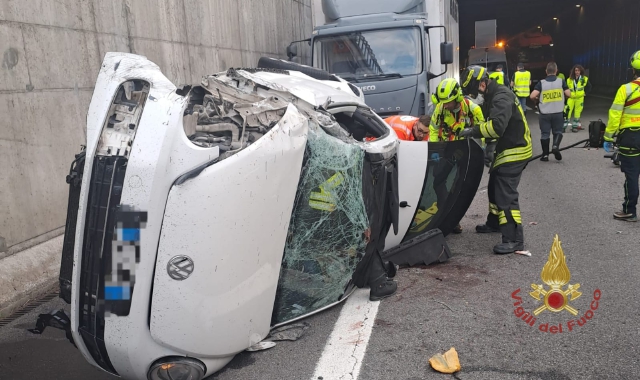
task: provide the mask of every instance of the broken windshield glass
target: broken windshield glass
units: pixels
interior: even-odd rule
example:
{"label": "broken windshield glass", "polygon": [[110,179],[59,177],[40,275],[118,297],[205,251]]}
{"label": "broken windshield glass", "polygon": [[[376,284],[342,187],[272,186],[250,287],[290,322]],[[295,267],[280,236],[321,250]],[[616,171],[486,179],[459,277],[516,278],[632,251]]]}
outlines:
{"label": "broken windshield glass", "polygon": [[337,302],[344,293],[357,264],[360,260],[366,245],[364,234],[369,225],[362,195],[362,173],[365,152],[358,144],[345,142],[331,136],[315,125],[309,128],[306,152],[289,228],[272,320],[274,325],[308,314]]}

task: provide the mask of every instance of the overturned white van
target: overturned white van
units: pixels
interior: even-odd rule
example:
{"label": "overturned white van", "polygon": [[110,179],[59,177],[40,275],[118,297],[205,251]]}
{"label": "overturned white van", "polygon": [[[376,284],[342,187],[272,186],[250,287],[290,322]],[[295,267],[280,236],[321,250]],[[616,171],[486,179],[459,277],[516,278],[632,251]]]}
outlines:
{"label": "overturned white van", "polygon": [[[473,140],[449,143],[399,142],[392,129],[365,104],[359,89],[332,75],[313,77],[313,69],[286,70],[269,68],[235,69],[204,77],[201,84],[177,88],[144,56],[108,52],[101,67],[88,114],[86,148],[74,161],[68,181],[71,187],[60,278],[61,296],[71,304],[70,328],[73,341],[90,364],[126,379],[201,379],[224,367],[236,354],[267,337],[271,328],[308,316],[344,300],[353,288],[352,277],[368,243],[366,232],[371,224],[367,191],[382,166],[393,172],[396,184],[388,189],[398,202],[385,248],[394,255],[405,247],[420,251],[420,238],[439,228],[445,235],[457,224],[475,195],[482,173],[482,150]],[[444,246],[430,261],[443,261],[448,257]],[[438,163],[427,159],[432,151],[441,153]]]}

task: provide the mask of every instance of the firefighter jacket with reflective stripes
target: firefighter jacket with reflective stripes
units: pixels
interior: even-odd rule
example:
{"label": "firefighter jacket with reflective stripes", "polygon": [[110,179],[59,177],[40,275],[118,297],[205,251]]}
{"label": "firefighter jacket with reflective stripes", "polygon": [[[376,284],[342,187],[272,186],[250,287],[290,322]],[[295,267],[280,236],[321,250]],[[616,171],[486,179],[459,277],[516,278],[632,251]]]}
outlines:
{"label": "firefighter jacket with reflective stripes", "polygon": [[636,156],[640,155],[640,78],[620,87],[615,97],[609,112],[608,124],[604,136],[604,140],[612,142],[615,136],[618,136],[617,141],[621,154],[628,156]]}
{"label": "firefighter jacket with reflective stripes", "polygon": [[514,75],[514,91],[518,97],[528,97],[530,94],[530,89],[531,75],[529,71],[517,71]]}
{"label": "firefighter jacket with reflective stripes", "polygon": [[574,99],[583,98],[585,95],[585,90],[587,91],[591,89],[591,85],[587,76],[582,76],[576,79],[570,78],[567,80],[567,84],[571,93],[570,98]]}
{"label": "firefighter jacket with reflective stripes", "polygon": [[384,119],[385,122],[391,126],[400,140],[412,141],[416,140],[413,134],[413,128],[415,124],[419,121],[419,118],[411,116],[404,116],[396,115]]}
{"label": "firefighter jacket with reflective stripes", "polygon": [[500,71],[496,71],[496,72],[491,73],[489,77],[493,80],[497,82],[499,84],[504,85],[504,73]]}
{"label": "firefighter jacket with reflective stripes", "polygon": [[517,98],[507,87],[490,82],[485,95],[484,112],[487,116],[487,121],[473,127],[473,137],[481,137],[498,139],[495,151],[495,157],[492,166],[492,170],[501,165],[509,163],[525,161],[532,157],[532,147],[530,130],[523,111]]}
{"label": "firefighter jacket with reflective stripes", "polygon": [[465,98],[460,104],[460,111],[456,113],[451,112],[445,108],[443,103],[438,103],[431,118],[431,122],[429,128],[429,142],[448,141],[452,141],[460,139],[457,135],[458,132],[467,127],[471,127],[484,122],[484,118],[481,107]]}
{"label": "firefighter jacket with reflective stripes", "polygon": [[564,103],[565,99],[562,79],[556,77],[554,81],[543,80],[539,83],[541,87],[539,109],[541,114],[551,114],[562,113],[564,109]]}

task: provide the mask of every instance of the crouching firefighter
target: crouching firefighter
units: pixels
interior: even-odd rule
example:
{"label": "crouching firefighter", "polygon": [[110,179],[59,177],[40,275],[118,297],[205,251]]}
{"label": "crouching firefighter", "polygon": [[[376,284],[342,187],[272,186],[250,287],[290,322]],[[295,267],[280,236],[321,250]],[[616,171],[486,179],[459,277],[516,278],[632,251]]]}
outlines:
{"label": "crouching firefighter", "polygon": [[[465,98],[458,82],[452,78],[448,78],[441,81],[432,97],[432,101],[436,106],[429,127],[429,142],[442,142],[459,140],[465,138],[458,136],[459,132],[465,128],[480,124],[484,119],[480,106]],[[439,163],[435,170],[434,185],[434,189],[437,195],[438,205],[442,206],[447,194],[446,182],[453,168],[453,164],[445,160],[441,161],[438,153],[433,153],[430,158]],[[452,233],[460,233],[463,231],[459,223],[453,230]]]}
{"label": "crouching firefighter", "polygon": [[619,148],[620,169],[625,175],[624,191],[625,195],[621,211],[614,212],[613,217],[618,220],[634,222],[638,221],[637,214],[637,206],[639,194],[640,160],[640,50],[632,55],[630,62],[633,73],[634,80],[620,87],[609,111],[608,124],[604,136],[604,149],[609,153],[613,151],[613,142],[616,135]]}
{"label": "crouching firefighter", "polygon": [[487,117],[487,121],[462,131],[458,134],[463,137],[481,137],[497,139],[495,155],[490,171],[490,176],[488,185],[489,213],[485,224],[476,226],[476,232],[481,233],[502,232],[502,242],[494,246],[493,251],[497,254],[507,254],[524,249],[524,239],[521,215],[518,200],[519,196],[517,188],[523,171],[532,155],[531,134],[523,110],[519,101],[509,89],[494,82],[489,79],[485,68],[478,66],[467,67],[461,77],[463,93],[475,98],[480,94],[484,97],[483,112]]}

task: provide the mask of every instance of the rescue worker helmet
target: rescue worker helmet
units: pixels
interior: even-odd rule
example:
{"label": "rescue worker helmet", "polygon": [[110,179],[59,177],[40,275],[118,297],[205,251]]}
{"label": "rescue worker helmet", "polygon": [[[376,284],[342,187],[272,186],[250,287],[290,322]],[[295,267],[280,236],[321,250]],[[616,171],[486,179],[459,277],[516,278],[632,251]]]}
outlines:
{"label": "rescue worker helmet", "polygon": [[637,51],[631,56],[630,60],[630,64],[632,68],[636,70],[640,70],[640,50],[638,51]]}
{"label": "rescue worker helmet", "polygon": [[478,87],[481,82],[489,79],[487,71],[484,67],[475,65],[477,66],[470,66],[465,69],[461,77],[462,87],[462,91],[464,95],[469,95],[475,98],[478,94]]}
{"label": "rescue worker helmet", "polygon": [[442,80],[437,87],[435,92],[432,96],[432,102],[435,104],[440,102],[447,103],[455,100],[458,103],[463,101],[464,97],[462,90],[458,82],[453,78],[447,78]]}

